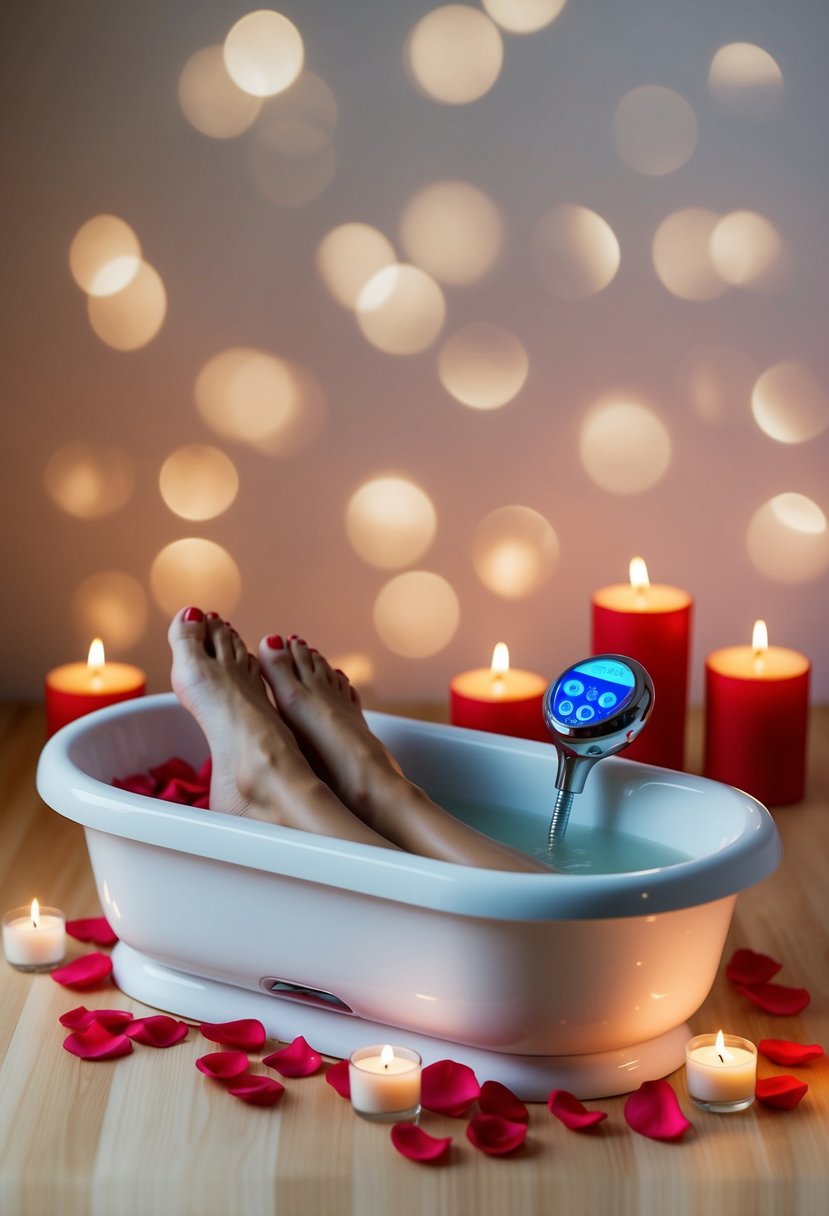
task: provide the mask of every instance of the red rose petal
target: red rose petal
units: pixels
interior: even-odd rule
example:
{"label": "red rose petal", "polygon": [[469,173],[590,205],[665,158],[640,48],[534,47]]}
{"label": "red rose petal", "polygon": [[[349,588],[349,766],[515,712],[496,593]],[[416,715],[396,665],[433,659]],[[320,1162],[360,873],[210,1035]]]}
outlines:
{"label": "red rose petal", "polygon": [[311,1047],[302,1036],[297,1036],[290,1045],[275,1052],[263,1058],[263,1064],[273,1068],[283,1076],[295,1078],[310,1076],[318,1071],[322,1064],[322,1056]]}
{"label": "red rose petal", "polygon": [[252,1105],[269,1107],[275,1105],[281,1098],[285,1091],[285,1087],[279,1082],[272,1078],[259,1074],[245,1073],[234,1084],[228,1087],[228,1093]]}
{"label": "red rose petal", "polygon": [[209,754],[196,774],[196,779],[204,788],[209,789],[212,776],[212,758]]}
{"label": "red rose petal", "polygon": [[756,1097],[763,1104],[786,1110],[790,1110],[797,1106],[808,1091],[808,1084],[792,1076],[782,1074],[756,1081]]}
{"label": "red rose petal", "polygon": [[552,1114],[570,1129],[580,1131],[589,1129],[607,1118],[607,1112],[600,1110],[588,1110],[570,1091],[560,1090],[553,1090],[550,1094],[548,1101],[548,1107]]}
{"label": "red rose petal", "polygon": [[155,797],[158,784],[145,773],[136,773],[123,778],[114,778],[111,783],[113,787],[144,796]]}
{"label": "red rose petal", "polygon": [[64,1049],[81,1059],[88,1060],[105,1060],[127,1055],[133,1050],[133,1044],[125,1034],[113,1034],[99,1023],[95,1022],[85,1029],[77,1030],[66,1037],[63,1044]]}
{"label": "red rose petal", "polygon": [[735,951],[726,967],[726,977],[738,985],[764,983],[768,981],[781,970],[782,964],[769,956],[744,948]]}
{"label": "red rose petal", "polygon": [[325,1081],[343,1098],[350,1099],[350,1085],[349,1064],[349,1060],[343,1060],[330,1066],[325,1073]]}
{"label": "red rose petal", "polygon": [[192,766],[180,757],[172,757],[158,766],[150,768],[149,772],[151,777],[156,781],[158,788],[162,787],[172,780],[177,779],[193,782],[196,778],[196,773]]}
{"label": "red rose petal", "polygon": [[209,1040],[233,1048],[237,1048],[244,1051],[252,1051],[261,1048],[266,1038],[266,1032],[262,1023],[256,1019],[241,1019],[220,1023],[201,1023],[200,1029],[203,1036]]}
{"label": "red rose petal", "polygon": [[810,1003],[811,997],[807,989],[788,987],[773,983],[754,983],[739,986],[737,990],[766,1012],[777,1016],[789,1016],[799,1013]]}
{"label": "red rose petal", "polygon": [[778,1064],[790,1066],[797,1066],[806,1064],[812,1060],[824,1055],[824,1048],[817,1044],[805,1045],[786,1040],[772,1039],[764,1039],[759,1042],[758,1047],[759,1052],[769,1059]]}
{"label": "red rose petal", "polygon": [[193,807],[199,809],[210,809],[209,795],[205,794],[204,796],[195,799],[192,804]]}
{"label": "red rose petal", "polygon": [[196,1068],[205,1075],[214,1079],[224,1081],[236,1079],[248,1070],[249,1060],[246,1052],[235,1050],[208,1053],[195,1061]]}
{"label": "red rose petal", "polygon": [[173,1018],[167,1015],[153,1015],[132,1021],[125,1029],[124,1033],[133,1040],[145,1045],[160,1048],[166,1048],[174,1045],[184,1040],[190,1031],[187,1023]]}
{"label": "red rose petal", "polygon": [[645,1081],[637,1091],[631,1094],[625,1102],[624,1111],[625,1120],[633,1130],[652,1139],[669,1141],[680,1139],[692,1125],[682,1113],[674,1091],[666,1080]]}
{"label": "red rose petal", "polygon": [[464,1116],[480,1094],[480,1086],[472,1069],[465,1065],[446,1059],[427,1066],[422,1072],[422,1089],[421,1102],[423,1107],[430,1111],[456,1117]]}
{"label": "red rose petal", "polygon": [[112,962],[109,956],[94,951],[50,972],[52,980],[66,987],[74,989],[89,989],[98,986],[109,977],[112,971]]}
{"label": "red rose petal", "polygon": [[497,1115],[508,1121],[516,1123],[529,1123],[529,1112],[525,1104],[506,1086],[496,1081],[485,1081],[480,1090],[479,1105],[482,1113]]}
{"label": "red rose petal", "polygon": [[391,1141],[396,1150],[410,1160],[422,1163],[434,1163],[444,1157],[452,1142],[452,1137],[441,1138],[433,1137],[413,1123],[397,1123],[392,1126],[390,1134]]}
{"label": "red rose petal", "polygon": [[129,1011],[105,1008],[104,1009],[88,1010],[85,1006],[81,1005],[60,1016],[59,1020],[62,1025],[71,1030],[85,1030],[95,1022],[110,1031],[122,1030],[134,1020],[134,1014]]}
{"label": "red rose petal", "polygon": [[91,918],[84,918],[67,921],[65,927],[68,934],[78,940],[84,942],[90,942],[103,947],[113,946],[119,939],[104,916]]}
{"label": "red rose petal", "polygon": [[469,1121],[466,1131],[467,1137],[474,1146],[487,1155],[502,1156],[513,1152],[524,1143],[527,1132],[527,1124],[512,1122],[492,1114],[479,1114]]}

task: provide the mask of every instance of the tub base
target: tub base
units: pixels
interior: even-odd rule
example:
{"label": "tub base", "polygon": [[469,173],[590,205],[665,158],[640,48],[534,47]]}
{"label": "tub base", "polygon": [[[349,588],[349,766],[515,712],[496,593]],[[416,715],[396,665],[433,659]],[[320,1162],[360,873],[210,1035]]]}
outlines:
{"label": "tub base", "polygon": [[270,1037],[287,1043],[302,1034],[316,1050],[333,1057],[347,1058],[355,1048],[367,1043],[380,1042],[402,1043],[420,1052],[425,1065],[450,1057],[471,1067],[480,1081],[496,1079],[526,1102],[545,1102],[553,1089],[562,1088],[583,1100],[613,1096],[634,1091],[645,1081],[661,1078],[681,1067],[691,1030],[685,1023],[645,1043],[601,1053],[566,1056],[530,1056],[488,1051],[365,1020],[356,1016],[255,991],[177,971],[119,942],[112,953],[115,984],[125,993],[146,1004],[194,1021],[216,1022],[247,1017],[260,1019]]}

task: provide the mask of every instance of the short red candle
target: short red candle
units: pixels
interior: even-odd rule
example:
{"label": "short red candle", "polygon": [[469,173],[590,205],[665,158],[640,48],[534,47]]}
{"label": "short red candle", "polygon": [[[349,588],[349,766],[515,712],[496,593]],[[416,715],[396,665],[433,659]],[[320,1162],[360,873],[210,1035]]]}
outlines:
{"label": "short red candle", "polygon": [[654,706],[648,725],[624,753],[625,758],[682,770],[684,761],[692,598],[686,591],[676,587],[648,582],[646,567],[641,558],[631,561],[631,583],[608,586],[597,591],[592,598],[592,654],[615,653],[638,660],[650,674],[655,690]]}
{"label": "short red candle", "polygon": [[[542,699],[548,683],[541,675],[528,671],[510,667],[507,648],[501,643],[496,647],[491,668],[474,669],[455,676],[450,683],[450,720],[452,724],[482,731],[549,742],[550,737],[543,720]],[[505,659],[499,663],[497,656],[505,655]]]}
{"label": "short red candle", "polygon": [[[101,643],[97,640],[91,646],[89,660],[62,665],[48,672],[45,682],[47,732],[49,736],[70,722],[93,711],[115,703],[143,695],[146,688],[146,676],[142,670],[132,665],[106,661]],[[96,657],[96,642],[100,648]]]}
{"label": "short red candle", "polygon": [[795,650],[762,645],[763,622],[756,623],[754,644],[725,648],[711,653],[706,661],[705,775],[746,791],[766,805],[777,806],[801,801],[805,786],[810,664],[807,658]]}

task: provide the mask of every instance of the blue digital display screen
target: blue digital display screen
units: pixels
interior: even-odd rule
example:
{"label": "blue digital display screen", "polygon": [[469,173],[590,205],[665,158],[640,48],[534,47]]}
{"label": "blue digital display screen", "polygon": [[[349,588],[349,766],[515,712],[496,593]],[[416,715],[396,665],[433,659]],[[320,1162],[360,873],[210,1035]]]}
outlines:
{"label": "blue digital display screen", "polygon": [[617,715],[631,698],[635,685],[634,673],[628,666],[615,660],[601,658],[583,662],[566,671],[557,684],[554,691],[553,711],[557,720],[571,727],[586,727],[600,724]]}

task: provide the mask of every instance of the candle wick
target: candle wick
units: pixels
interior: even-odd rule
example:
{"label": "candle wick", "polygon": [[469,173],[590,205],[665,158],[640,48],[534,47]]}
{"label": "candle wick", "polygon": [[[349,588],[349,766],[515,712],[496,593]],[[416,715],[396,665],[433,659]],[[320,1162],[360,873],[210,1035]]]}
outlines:
{"label": "candle wick", "polygon": [[719,1057],[721,1063],[724,1064],[725,1062],[724,1056],[718,1052],[718,1059]]}

